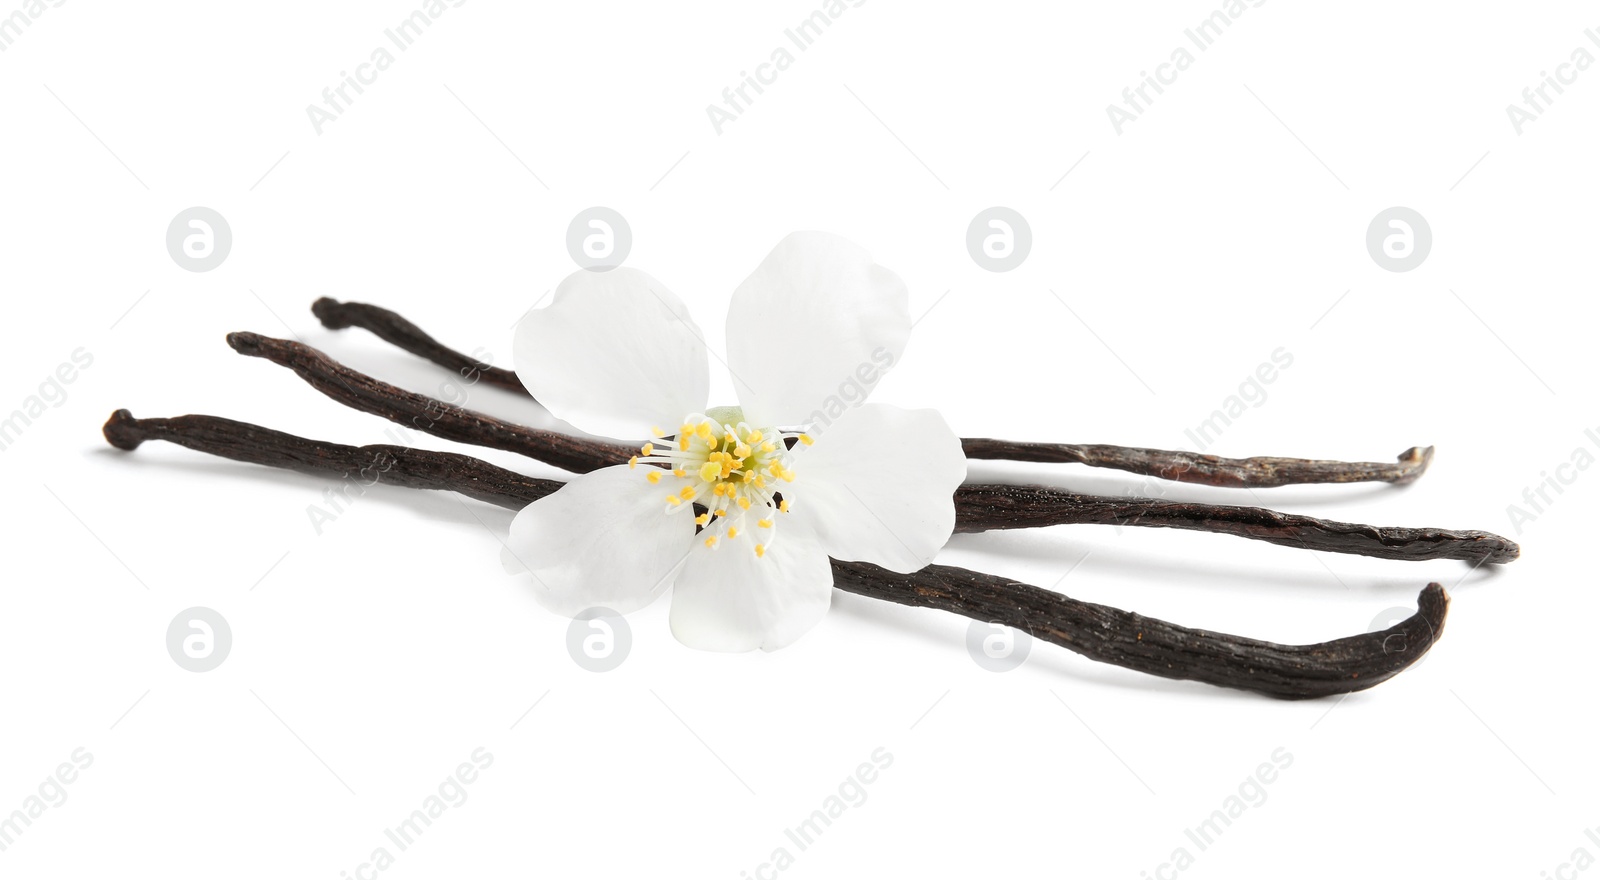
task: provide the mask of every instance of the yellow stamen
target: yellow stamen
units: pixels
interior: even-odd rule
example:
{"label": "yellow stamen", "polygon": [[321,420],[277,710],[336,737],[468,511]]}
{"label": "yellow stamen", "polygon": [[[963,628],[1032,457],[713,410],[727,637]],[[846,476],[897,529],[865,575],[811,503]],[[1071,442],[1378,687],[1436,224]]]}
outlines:
{"label": "yellow stamen", "polygon": [[641,448],[642,455],[649,456],[653,453],[654,447],[652,443],[646,442]]}
{"label": "yellow stamen", "polygon": [[745,510],[749,510],[751,505],[750,498],[742,496],[737,499],[737,502],[741,509]]}
{"label": "yellow stamen", "polygon": [[679,492],[679,497],[683,500],[693,500],[697,494],[696,490],[691,486],[686,486]]}
{"label": "yellow stamen", "polygon": [[710,514],[701,514],[695,517],[695,521],[697,525],[704,526],[708,524],[710,520]]}
{"label": "yellow stamen", "polygon": [[630,469],[636,468],[638,460],[638,456],[634,456],[630,458],[628,466],[630,467]]}
{"label": "yellow stamen", "polygon": [[730,526],[727,533],[727,536],[730,540],[736,538],[738,534],[737,528]]}
{"label": "yellow stamen", "polygon": [[661,478],[659,470],[651,470],[651,472],[647,474],[646,478],[649,483],[654,484],[658,484]]}
{"label": "yellow stamen", "polygon": [[773,528],[773,520],[766,518],[758,520],[758,526],[762,528]]}
{"label": "yellow stamen", "polygon": [[755,545],[755,552],[758,557],[764,557],[765,553],[765,545],[757,544],[759,545]]}
{"label": "yellow stamen", "polygon": [[717,480],[721,474],[721,467],[719,463],[712,461],[708,461],[699,468],[699,475],[701,479],[709,482]]}
{"label": "yellow stamen", "polygon": [[779,506],[780,511],[785,513],[789,512],[790,508],[790,503],[788,499],[784,499]]}
{"label": "yellow stamen", "polygon": [[814,441],[808,434],[802,434],[798,436],[801,443],[807,446],[813,445]]}
{"label": "yellow stamen", "polygon": [[715,548],[717,541],[717,536],[710,536],[705,539],[705,546],[709,548]]}

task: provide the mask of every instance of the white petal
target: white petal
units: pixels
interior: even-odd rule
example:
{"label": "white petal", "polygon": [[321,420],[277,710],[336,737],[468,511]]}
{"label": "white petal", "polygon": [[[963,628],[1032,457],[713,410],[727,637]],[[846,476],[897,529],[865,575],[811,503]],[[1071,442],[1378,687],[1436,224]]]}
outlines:
{"label": "white petal", "polygon": [[825,615],[831,600],[833,577],[830,563],[807,524],[790,515],[762,558],[755,555],[753,543],[744,537],[724,541],[715,551],[697,545],[677,580],[671,602],[671,629],[680,642],[697,649],[728,652],[782,648],[799,638]]}
{"label": "white petal", "polygon": [[811,448],[798,447],[794,465],[793,505],[810,513],[823,548],[833,558],[871,563],[899,572],[913,572],[928,565],[952,534],[955,518],[953,493],[966,477],[966,462],[959,439],[935,409],[908,410],[881,404],[868,404],[846,414],[820,432]]}
{"label": "white petal", "polygon": [[527,506],[513,520],[507,547],[511,556],[533,575],[537,598],[547,609],[571,617],[591,607],[605,607],[624,615],[648,604],[665,590],[693,543],[694,524],[688,512],[664,513],[666,492],[646,481],[644,468],[631,469],[624,465],[605,468],[577,477],[554,493]]}
{"label": "white petal", "polygon": [[895,273],[874,263],[866,250],[839,236],[819,232],[795,232],[786,237],[734,292],[726,324],[728,362],[742,406],[751,425],[780,426],[804,423],[832,397],[858,404],[901,355],[911,328],[906,285]]}
{"label": "white petal", "polygon": [[529,312],[518,324],[512,349],[515,373],[534,397],[556,416],[587,432],[630,439],[647,437],[652,425],[671,430],[685,415],[704,410],[709,392],[707,351],[702,334],[679,298],[650,275],[625,266],[602,272],[579,270],[560,283],[549,306]]}

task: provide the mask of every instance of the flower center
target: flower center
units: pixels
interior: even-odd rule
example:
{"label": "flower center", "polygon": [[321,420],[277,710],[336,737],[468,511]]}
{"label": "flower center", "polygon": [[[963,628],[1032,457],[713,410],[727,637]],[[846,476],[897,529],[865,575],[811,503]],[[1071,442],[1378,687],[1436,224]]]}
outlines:
{"label": "flower center", "polygon": [[764,556],[776,534],[779,519],[791,509],[788,486],[795,481],[790,440],[810,446],[811,438],[798,430],[750,427],[739,407],[719,407],[687,416],[675,435],[655,428],[656,441],[645,444],[629,462],[630,469],[646,464],[644,478],[652,485],[666,484],[671,490],[665,497],[666,514],[692,509],[705,547],[716,550],[723,542],[749,538],[757,556]]}

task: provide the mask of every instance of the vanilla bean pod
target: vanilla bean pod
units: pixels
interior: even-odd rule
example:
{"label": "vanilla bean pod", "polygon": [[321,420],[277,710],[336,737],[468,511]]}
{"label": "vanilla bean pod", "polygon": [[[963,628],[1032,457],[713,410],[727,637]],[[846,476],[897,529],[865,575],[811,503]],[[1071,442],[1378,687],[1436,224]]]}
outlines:
{"label": "vanilla bean pod", "polygon": [[[1432,583],[1420,593],[1418,613],[1385,630],[1309,645],[1292,646],[1190,628],[1074,598],[993,575],[937,564],[912,574],[898,574],[867,563],[832,561],[836,588],[874,599],[951,612],[971,619],[1008,625],[1101,662],[1165,678],[1191,680],[1292,700],[1340,694],[1372,687],[1415,663],[1441,636],[1449,602],[1440,585]],[[453,491],[515,510],[560,488],[561,482],[529,478],[465,455],[384,445],[353,447],[315,441],[229,419],[199,415],[137,420],[125,409],[115,411],[103,429],[108,442],[120,449],[133,450],[146,440],[163,440],[230,459],[374,484]]]}
{"label": "vanilla bean pod", "polygon": [[1194,680],[1290,700],[1333,695],[1373,687],[1414,663],[1442,634],[1449,598],[1442,586],[1432,582],[1418,595],[1419,612],[1386,630],[1307,645],[1286,645],[1184,627],[1108,606],[1074,600],[1049,590],[992,575],[949,566],[933,565],[909,575],[894,573],[869,564],[833,561],[835,587],[861,595],[956,613],[973,619],[1010,626],[1094,660],[1164,678]]}
{"label": "vanilla bean pod", "polygon": [[525,454],[565,470],[581,474],[627,460],[636,450],[632,447],[584,439],[561,433],[524,427],[455,406],[384,383],[332,360],[320,351],[300,343],[241,331],[227,335],[227,343],[241,354],[262,358],[289,368],[318,391],[353,409],[381,416],[406,427],[463,443]]}
{"label": "vanilla bean pod", "polygon": [[413,323],[394,312],[377,306],[359,303],[342,303],[324,296],[313,303],[312,312],[326,328],[342,329],[354,326],[363,328],[398,348],[455,371],[464,378],[475,378],[504,389],[525,393],[524,387],[513,371],[481,363],[476,359],[443,345]]}
{"label": "vanilla bean pod", "polygon": [[977,532],[1000,528],[1024,528],[1068,524],[1091,524],[1168,528],[1234,535],[1285,546],[1409,561],[1451,559],[1477,563],[1503,564],[1517,559],[1521,550],[1515,542],[1487,531],[1384,527],[1335,521],[1253,507],[1196,503],[1134,497],[1083,495],[1046,487],[987,484],[963,484],[955,494],[957,532]]}
{"label": "vanilla bean pod", "polygon": [[1319,483],[1387,482],[1398,485],[1410,484],[1423,474],[1432,460],[1434,447],[1413,447],[1400,454],[1395,463],[1330,461],[1274,457],[1231,459],[1206,454],[1097,444],[1065,444],[1009,441],[984,438],[963,438],[963,450],[968,458],[1043,463],[1077,463],[1095,467],[1116,469],[1172,481],[1233,488],[1264,487]]}
{"label": "vanilla bean pod", "polygon": [[[965,484],[956,490],[957,531],[970,532],[1079,523],[1174,528],[1213,532],[1309,549],[1403,560],[1454,559],[1500,563],[1517,558],[1517,544],[1487,532],[1381,527],[1317,519],[1244,506],[1188,503],[1155,499],[1082,495],[1032,486]],[[238,331],[226,337],[234,350],[288,367],[319,391],[350,407],[451,440],[519,453],[580,473],[627,461],[634,448],[531,429],[405,391],[341,364],[316,349],[297,342]]]}
{"label": "vanilla bean pod", "polygon": [[365,486],[381,483],[407,488],[444,490],[516,510],[561,488],[561,481],[528,477],[469,456],[400,446],[381,444],[356,447],[307,439],[247,423],[205,415],[136,419],[126,408],[115,411],[102,429],[106,440],[116,448],[131,451],[147,440],[162,440],[220,457],[313,475],[347,477]]}
{"label": "vanilla bean pod", "polygon": [[[1232,459],[1199,453],[1097,444],[1068,444],[963,438],[963,451],[969,459],[1007,460],[1038,463],[1074,463],[1126,471],[1165,480],[1222,487],[1272,487],[1295,484],[1371,482],[1386,482],[1399,485],[1412,483],[1425,472],[1433,457],[1433,447],[1412,447],[1401,454],[1394,463],[1315,460],[1276,457]],[[389,310],[369,304],[337,301],[323,296],[312,305],[313,314],[329,329],[363,328],[407,352],[462,373],[480,367],[483,378],[496,386],[527,393],[513,371],[484,367],[467,356],[441,344],[410,321]]]}

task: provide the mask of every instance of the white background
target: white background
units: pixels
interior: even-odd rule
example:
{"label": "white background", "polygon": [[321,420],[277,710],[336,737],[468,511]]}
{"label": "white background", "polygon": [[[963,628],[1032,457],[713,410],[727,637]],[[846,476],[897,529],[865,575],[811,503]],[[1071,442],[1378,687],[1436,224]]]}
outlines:
{"label": "white background", "polygon": [[[1584,4],[1254,6],[1119,136],[1104,109],[1171,53],[1216,4],[889,4],[852,6],[720,135],[706,115],[816,4],[452,6],[319,136],[305,113],[420,3],[110,4],[73,1],[44,11],[0,56],[4,413],[10,413],[80,347],[94,361],[0,457],[6,487],[0,812],[16,809],[79,746],[95,761],[0,857],[5,877],[104,876],[156,865],[163,876],[348,876],[478,746],[495,762],[383,876],[593,875],[769,876],[776,847],[795,857],[782,876],[1344,876],[1355,870],[1506,877],[1577,876],[1571,860],[1600,820],[1591,729],[1594,560],[1582,552],[1600,482],[1591,468],[1519,530],[1506,510],[1600,430],[1593,356],[1597,71],[1587,71],[1518,135],[1504,111],[1600,25]],[[955,538],[941,558],[1176,622],[1297,644],[1360,633],[1436,579],[1454,595],[1446,637],[1418,668],[1349,699],[1292,703],[1119,671],[1042,643],[1010,673],[982,671],[965,651],[966,619],[838,594],[825,622],[785,651],[731,656],[695,653],[671,639],[664,601],[632,617],[633,653],[615,673],[586,673],[565,653],[565,627],[500,568],[498,540],[512,514],[443,494],[375,489],[316,534],[307,515],[330,481],[226,462],[157,442],[128,455],[105,446],[98,427],[115,407],[148,417],[207,412],[343,443],[384,443],[388,423],[339,408],[281,369],[230,352],[227,330],[295,335],[355,366],[429,394],[450,377],[360,331],[323,331],[307,309],[321,294],[393,307],[452,345],[509,363],[510,325],[567,272],[566,224],[591,204],[621,210],[634,231],[630,258],[684,296],[717,346],[729,293],[788,230],[845,233],[907,279],[919,324],[905,357],[874,399],[941,409],[961,435],[1175,447],[1280,346],[1294,362],[1207,452],[1378,460],[1431,442],[1439,457],[1419,484],[1236,491],[1164,486],[1084,467],[972,465],[972,477],[1268,506],[1355,521],[1495,530],[1522,541],[1525,557],[1502,571],[1321,554],[1212,535],[1083,526]],[[985,272],[965,251],[967,223],[989,205],[1012,206],[1032,224],[1034,251],[1014,272]],[[233,626],[233,652],[213,673],[180,670],[164,649],[168,621],[195,604],[217,609]],[[1416,271],[1386,272],[1365,251],[1367,223],[1390,205],[1415,207],[1432,225],[1433,252]],[[186,272],[165,251],[167,223],[193,204],[218,209],[232,225],[233,251],[213,272]],[[804,852],[785,836],[881,746],[894,763]],[[1204,852],[1185,837],[1281,747],[1294,763]],[[537,406],[480,386],[468,406],[545,426]],[[481,454],[534,474],[559,473],[510,455]],[[774,348],[803,358],[803,341],[774,338]]]}

